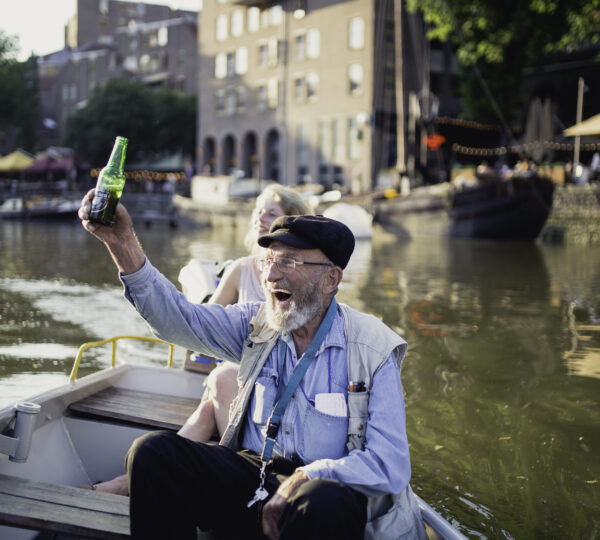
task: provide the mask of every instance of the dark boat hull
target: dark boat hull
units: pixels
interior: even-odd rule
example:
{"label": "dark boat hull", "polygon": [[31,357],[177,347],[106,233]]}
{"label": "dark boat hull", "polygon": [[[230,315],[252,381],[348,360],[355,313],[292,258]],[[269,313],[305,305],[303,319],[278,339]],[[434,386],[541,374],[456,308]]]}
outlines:
{"label": "dark boat hull", "polygon": [[550,179],[536,176],[528,178],[513,178],[509,180],[496,179],[487,181],[479,186],[456,191],[451,188],[444,192],[440,190],[420,193],[416,190],[404,199],[382,201],[376,205],[375,220],[403,237],[428,236],[444,236],[496,240],[533,240],[539,235],[551,210],[554,185]]}

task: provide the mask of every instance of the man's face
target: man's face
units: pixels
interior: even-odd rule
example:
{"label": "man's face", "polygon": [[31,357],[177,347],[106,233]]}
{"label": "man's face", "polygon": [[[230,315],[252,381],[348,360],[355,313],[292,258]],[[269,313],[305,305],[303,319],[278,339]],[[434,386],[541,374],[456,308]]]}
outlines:
{"label": "man's face", "polygon": [[290,247],[274,241],[269,248],[265,250],[263,257],[267,259],[292,259],[296,261],[324,263],[324,266],[312,265],[298,265],[293,269],[285,269],[283,265],[271,264],[262,271],[262,283],[266,298],[267,321],[270,327],[278,331],[291,331],[301,327],[320,313],[324,308],[324,295],[322,289],[322,279],[325,272],[330,268],[331,264],[320,250],[303,250]]}

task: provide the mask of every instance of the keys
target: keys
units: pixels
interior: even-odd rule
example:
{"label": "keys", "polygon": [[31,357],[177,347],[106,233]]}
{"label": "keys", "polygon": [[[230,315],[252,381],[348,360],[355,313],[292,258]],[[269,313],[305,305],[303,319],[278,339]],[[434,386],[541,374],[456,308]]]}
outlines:
{"label": "keys", "polygon": [[256,491],[253,498],[248,502],[247,507],[249,508],[255,504],[256,503],[264,500],[268,497],[269,493],[268,492],[264,487],[260,486]]}

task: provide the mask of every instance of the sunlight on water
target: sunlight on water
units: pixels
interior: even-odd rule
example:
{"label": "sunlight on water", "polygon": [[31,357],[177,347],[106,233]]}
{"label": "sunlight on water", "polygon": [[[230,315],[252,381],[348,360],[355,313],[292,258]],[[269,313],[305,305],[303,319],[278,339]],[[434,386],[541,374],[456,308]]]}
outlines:
{"label": "sunlight on water", "polygon": [[22,357],[32,357],[40,359],[74,358],[77,353],[77,347],[72,348],[59,344],[54,344],[50,343],[46,344],[23,343],[10,346],[0,346],[0,355],[9,356],[17,358]]}
{"label": "sunlight on water", "polygon": [[[34,374],[25,372],[14,374],[2,379],[2,394],[0,394],[0,408],[10,406],[23,399],[29,399],[38,394],[68,383],[68,377],[60,373],[47,373],[39,372]],[[23,392],[26,388],[26,393]]]}

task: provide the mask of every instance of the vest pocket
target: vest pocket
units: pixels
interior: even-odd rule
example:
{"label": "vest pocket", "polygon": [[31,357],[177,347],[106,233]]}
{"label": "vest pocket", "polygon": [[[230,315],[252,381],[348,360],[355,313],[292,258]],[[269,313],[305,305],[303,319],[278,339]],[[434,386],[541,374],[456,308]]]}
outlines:
{"label": "vest pocket", "polygon": [[364,448],[365,441],[366,427],[368,416],[369,391],[364,391],[360,392],[348,392],[349,427],[348,432],[348,451],[358,448],[360,449]]}
{"label": "vest pocket", "polygon": [[333,459],[337,459],[345,455],[345,448],[348,426],[348,417],[335,416],[329,415],[317,410],[312,404],[308,403],[305,412],[303,422],[303,440],[300,441],[298,452],[302,460],[307,463],[326,458]]}
{"label": "vest pocket", "polygon": [[277,372],[271,369],[265,368],[257,379],[254,384],[254,390],[251,402],[251,415],[253,422],[259,425],[263,425],[267,422],[275,400],[277,388]]}

